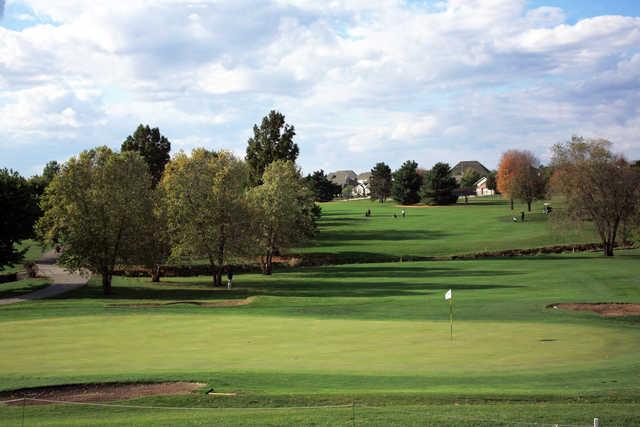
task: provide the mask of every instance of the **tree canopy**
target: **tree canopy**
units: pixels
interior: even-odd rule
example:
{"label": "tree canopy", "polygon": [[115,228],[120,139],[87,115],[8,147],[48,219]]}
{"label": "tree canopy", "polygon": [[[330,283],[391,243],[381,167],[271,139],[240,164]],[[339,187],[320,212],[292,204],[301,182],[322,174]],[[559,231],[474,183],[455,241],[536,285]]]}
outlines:
{"label": "tree canopy", "polygon": [[140,124],[133,134],[128,136],[121,146],[121,151],[136,151],[143,157],[147,164],[152,178],[154,188],[160,180],[162,176],[164,169],[170,158],[171,143],[167,138],[160,133],[159,128],[152,128],[148,125],[144,125]]}
{"label": "tree canopy", "polygon": [[79,156],[71,158],[53,179],[45,191],[41,204],[44,214],[37,224],[39,235],[45,242],[61,244],[64,250],[58,262],[72,270],[88,269],[93,272],[101,274],[104,294],[111,294],[111,278],[116,264],[139,261],[144,249],[139,234],[152,214],[151,179],[145,160],[137,153],[129,152],[115,153],[106,146],[82,152]]}
{"label": "tree canopy", "polygon": [[474,184],[479,180],[480,180],[481,176],[478,172],[472,169],[467,169],[464,173],[461,179],[460,183],[460,187],[469,189],[474,188]]}
{"label": "tree canopy", "polygon": [[259,185],[262,181],[262,175],[267,166],[274,161],[279,160],[289,160],[295,162],[299,154],[299,147],[292,141],[295,134],[295,130],[294,126],[285,123],[285,116],[278,111],[272,110],[268,115],[263,118],[260,127],[254,124],[253,131],[253,137],[249,138],[246,153],[246,160],[248,164],[250,172],[250,181],[252,185]]}
{"label": "tree canopy", "polygon": [[371,199],[376,200],[382,203],[390,196],[392,187],[392,175],[391,168],[383,162],[378,162],[371,170],[371,174],[369,184]]}
{"label": "tree canopy", "polygon": [[337,195],[341,193],[341,187],[329,180],[323,169],[318,171],[315,171],[304,178],[304,181],[307,186],[312,192],[314,196],[314,200],[320,202],[325,202],[330,201]]}
{"label": "tree canopy", "polygon": [[37,205],[37,196],[28,181],[14,171],[6,169],[0,169],[0,216],[0,269],[5,266],[16,264],[22,260],[24,252],[17,250],[15,244],[26,238],[32,237],[33,232],[33,225],[39,214],[39,209]]}
{"label": "tree canopy", "polygon": [[451,169],[449,164],[440,162],[435,164],[431,170],[427,173],[424,185],[421,190],[421,196],[424,203],[431,205],[447,205],[456,203],[458,196],[456,192],[458,185],[457,181],[451,174]]}
{"label": "tree canopy", "polygon": [[393,180],[391,192],[394,199],[400,203],[400,204],[407,205],[418,203],[420,199],[419,192],[422,182],[422,177],[417,172],[417,162],[409,160],[403,163],[403,164],[398,170],[393,173]]}
{"label": "tree canopy", "polygon": [[265,274],[271,274],[273,255],[280,251],[302,243],[309,237],[313,235],[315,228],[312,212],[314,203],[312,193],[302,183],[302,178],[293,161],[278,160],[268,165],[263,175],[263,183],[251,189],[249,193],[249,200],[251,208],[253,228],[255,232],[256,247],[260,249],[260,254],[262,270]]}
{"label": "tree canopy", "polygon": [[499,192],[512,200],[517,198],[528,204],[528,210],[531,211],[531,205],[534,200],[544,197],[545,191],[545,181],[539,160],[529,151],[523,150],[509,150],[502,155],[497,175],[497,183]]}
{"label": "tree canopy", "polygon": [[211,268],[214,286],[222,286],[222,268],[236,257],[246,254],[251,243],[251,234],[244,231],[250,226],[250,220],[245,192],[248,184],[248,169],[245,163],[226,151],[213,152],[201,148],[193,150],[190,156],[184,153],[177,154],[167,166],[161,185],[166,195],[169,228],[172,239],[172,255],[179,257],[206,258]]}
{"label": "tree canopy", "polygon": [[555,215],[562,219],[578,223],[588,220],[592,221],[602,242],[604,256],[613,256],[614,250],[620,231],[638,219],[637,213],[640,209],[640,169],[631,166],[621,155],[616,155],[610,151],[611,143],[605,140],[593,140],[574,136],[570,142],[554,145],[552,163],[554,171],[551,181],[551,193],[563,196],[566,205]]}

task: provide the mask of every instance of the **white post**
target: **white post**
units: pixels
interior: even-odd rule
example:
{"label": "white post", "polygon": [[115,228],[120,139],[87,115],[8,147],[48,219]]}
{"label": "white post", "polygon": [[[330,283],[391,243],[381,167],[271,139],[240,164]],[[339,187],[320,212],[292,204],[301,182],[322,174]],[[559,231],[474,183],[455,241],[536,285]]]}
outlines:
{"label": "white post", "polygon": [[595,427],[600,427],[600,423],[599,418],[594,418],[593,425]]}

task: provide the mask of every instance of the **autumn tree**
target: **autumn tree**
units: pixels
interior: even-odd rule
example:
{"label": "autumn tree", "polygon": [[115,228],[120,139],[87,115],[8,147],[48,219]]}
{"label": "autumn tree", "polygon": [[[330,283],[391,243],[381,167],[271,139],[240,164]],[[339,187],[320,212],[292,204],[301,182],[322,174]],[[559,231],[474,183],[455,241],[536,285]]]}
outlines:
{"label": "autumn tree", "polygon": [[274,161],[279,160],[289,160],[295,162],[299,153],[299,147],[292,141],[295,134],[295,130],[294,126],[285,123],[285,117],[282,113],[272,110],[268,115],[263,118],[260,127],[254,124],[253,131],[253,137],[249,138],[245,159],[249,167],[250,173],[250,181],[252,185],[257,185],[261,183],[263,173],[267,166]]}
{"label": "autumn tree", "polygon": [[121,151],[136,151],[145,159],[152,177],[153,186],[155,187],[161,179],[164,169],[170,158],[171,143],[165,136],[160,133],[159,128],[152,128],[148,125],[144,125],[140,124],[133,134],[128,136],[121,146]]}
{"label": "autumn tree", "polygon": [[41,203],[44,214],[37,224],[38,233],[41,239],[51,244],[56,243],[65,248],[58,262],[71,270],[87,269],[102,276],[102,285],[105,296],[111,293],[111,280],[116,264],[138,262],[144,249],[140,235],[152,213],[151,178],[145,161],[138,153],[130,152],[115,153],[106,146],[83,152],[67,161],[64,166],[47,187]]}
{"label": "autumn tree", "polygon": [[169,230],[172,237],[172,255],[177,257],[206,258],[210,266],[214,286],[221,286],[223,268],[230,262],[247,253],[250,236],[245,231],[250,222],[245,195],[249,177],[249,172],[246,164],[227,151],[213,152],[200,148],[192,151],[191,156],[181,152],[173,158],[167,166],[161,184],[166,196]]}
{"label": "autumn tree", "polygon": [[372,200],[376,200],[382,203],[391,195],[392,181],[392,173],[390,167],[383,162],[378,162],[371,170],[371,175],[369,180],[370,196]]}
{"label": "autumn tree", "polygon": [[400,204],[407,205],[418,203],[420,199],[419,192],[422,182],[422,177],[417,172],[417,163],[414,161],[406,161],[398,170],[393,173],[393,180],[391,192],[394,199],[400,203]]}
{"label": "autumn tree", "polygon": [[16,248],[16,244],[23,239],[31,237],[33,232],[33,225],[39,214],[39,209],[37,205],[37,196],[27,180],[14,171],[0,168],[0,270],[5,266],[14,265],[22,260],[24,253]]}
{"label": "autumn tree", "polygon": [[426,175],[424,184],[421,190],[421,197],[424,203],[431,205],[447,205],[456,203],[458,196],[457,190],[458,184],[455,178],[451,174],[451,169],[448,163],[436,163],[432,169]]}
{"label": "autumn tree", "polygon": [[315,228],[312,213],[314,202],[312,193],[302,183],[302,178],[293,161],[277,160],[268,165],[263,175],[263,183],[251,189],[248,196],[252,215],[252,227],[257,247],[260,251],[261,268],[264,274],[271,275],[273,256],[278,252],[300,244],[313,235]]}
{"label": "autumn tree", "polygon": [[611,143],[605,140],[595,140],[574,136],[570,142],[554,145],[552,163],[554,171],[551,181],[552,194],[563,196],[564,208],[558,211],[560,218],[576,223],[592,221],[603,245],[604,256],[613,256],[616,243],[620,230],[629,225],[631,221],[637,220],[637,214],[640,208],[640,170],[631,166],[623,157],[610,151]]}
{"label": "autumn tree", "polygon": [[530,213],[533,201],[543,197],[545,192],[544,179],[539,160],[529,151],[509,150],[502,155],[497,175],[497,183],[499,192],[510,199],[511,209],[513,209],[513,200],[517,199],[526,203]]}

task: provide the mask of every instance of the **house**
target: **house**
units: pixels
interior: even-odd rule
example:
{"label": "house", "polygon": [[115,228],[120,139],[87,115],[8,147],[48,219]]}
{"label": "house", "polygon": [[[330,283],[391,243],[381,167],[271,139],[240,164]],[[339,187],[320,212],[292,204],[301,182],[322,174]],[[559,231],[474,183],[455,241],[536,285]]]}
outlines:
{"label": "house", "polygon": [[354,187],[353,191],[353,195],[360,197],[368,197],[370,194],[370,189],[369,185],[371,176],[371,172],[364,172],[357,175],[357,183]]}
{"label": "house", "polygon": [[472,170],[478,173],[481,177],[485,177],[489,175],[490,171],[478,161],[462,161],[457,164],[451,169],[451,174],[459,183],[466,172]]}
{"label": "house", "polygon": [[474,186],[476,191],[476,195],[479,196],[491,196],[495,195],[495,190],[490,189],[487,187],[488,181],[488,177],[484,176],[474,183]]}
{"label": "house", "polygon": [[328,179],[335,184],[339,185],[343,188],[348,185],[355,186],[358,182],[358,176],[354,171],[350,170],[342,170],[333,172],[327,174]]}

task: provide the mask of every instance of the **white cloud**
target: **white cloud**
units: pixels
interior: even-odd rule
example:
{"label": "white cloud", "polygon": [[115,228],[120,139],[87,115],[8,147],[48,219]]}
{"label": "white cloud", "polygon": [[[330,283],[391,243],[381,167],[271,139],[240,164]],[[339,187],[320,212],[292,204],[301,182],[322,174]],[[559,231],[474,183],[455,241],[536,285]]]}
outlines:
{"label": "white cloud", "polygon": [[424,5],[397,0],[320,2],[300,0],[266,2],[232,1],[129,0],[125,2],[91,2],[79,0],[20,0],[37,20],[21,32],[0,28],[0,137],[34,145],[38,139],[68,139],[81,147],[107,143],[115,147],[140,122],[156,125],[173,137],[175,147],[191,148],[200,143],[242,152],[252,125],[272,108],[280,109],[297,128],[304,171],[321,167],[366,169],[381,159],[396,164],[411,157],[424,164],[475,157],[494,167],[501,150],[524,144],[544,155],[548,146],[578,132],[601,132],[633,156],[640,156],[637,110],[640,103],[640,17],[598,16],[568,25],[565,10],[546,6],[528,10],[526,0],[452,0]]}

